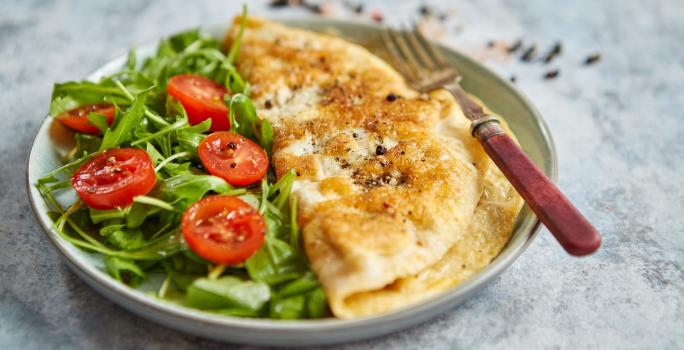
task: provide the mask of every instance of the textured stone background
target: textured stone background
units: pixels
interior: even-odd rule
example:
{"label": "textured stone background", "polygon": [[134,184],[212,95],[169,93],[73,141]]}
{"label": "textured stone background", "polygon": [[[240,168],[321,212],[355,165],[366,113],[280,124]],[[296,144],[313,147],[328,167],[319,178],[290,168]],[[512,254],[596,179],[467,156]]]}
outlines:
{"label": "textured stone background", "polygon": [[[502,277],[460,307],[426,324],[383,338],[340,346],[341,349],[364,348],[452,349],[457,348],[684,348],[684,217],[682,213],[684,158],[684,6],[680,0],[662,1],[616,0],[551,1],[543,0],[458,0],[433,4],[456,11],[447,24],[446,41],[480,57],[487,39],[510,40],[520,37],[537,41],[543,49],[559,38],[564,44],[564,55],[552,65],[562,69],[559,80],[542,81],[545,66],[520,64],[517,60],[489,59],[485,62],[505,76],[516,74],[519,86],[539,108],[549,124],[556,141],[560,162],[560,185],[605,235],[602,251],[587,259],[568,258],[545,230],[525,254]],[[52,82],[80,78],[135,44],[141,44],[188,27],[227,20],[236,13],[240,2],[223,0],[198,3],[186,1],[0,1],[0,169],[0,349],[27,348],[221,348],[225,345],[172,331],[131,314],[98,295],[71,273],[41,232],[29,208],[24,187],[24,168],[30,142],[47,109]],[[381,9],[391,24],[416,16],[420,2],[367,2],[365,9]],[[589,52],[602,51],[604,60],[593,67],[582,67],[581,62]],[[263,2],[250,4],[253,13],[264,15],[274,12]],[[284,10],[288,13],[306,15],[302,10]]]}

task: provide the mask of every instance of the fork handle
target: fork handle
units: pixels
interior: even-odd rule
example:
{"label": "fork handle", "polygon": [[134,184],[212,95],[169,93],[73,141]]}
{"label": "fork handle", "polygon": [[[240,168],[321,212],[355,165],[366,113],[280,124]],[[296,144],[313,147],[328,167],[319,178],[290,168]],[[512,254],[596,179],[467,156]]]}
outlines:
{"label": "fork handle", "polygon": [[502,129],[496,119],[478,125],[473,131],[474,136],[478,139],[486,152],[540,220],[549,230],[568,253],[575,256],[589,255],[597,250],[601,243],[601,237],[597,231],[561,192],[555,184],[539,169],[516,143]]}

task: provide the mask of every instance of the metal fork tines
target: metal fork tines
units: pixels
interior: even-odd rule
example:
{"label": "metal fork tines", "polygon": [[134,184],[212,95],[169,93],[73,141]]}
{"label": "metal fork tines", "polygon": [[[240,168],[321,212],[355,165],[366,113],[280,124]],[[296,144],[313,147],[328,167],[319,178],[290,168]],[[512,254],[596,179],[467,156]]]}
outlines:
{"label": "metal fork tines", "polygon": [[412,87],[420,92],[428,92],[447,84],[459,81],[460,75],[449,63],[446,57],[439,49],[434,47],[420,32],[416,26],[413,30],[404,30],[400,31],[391,29],[382,30],[383,41],[394,61],[396,67],[407,80]]}
{"label": "metal fork tines", "polygon": [[[460,86],[460,74],[450,63],[440,49],[432,45],[422,34],[415,25],[412,30],[401,30],[386,29],[381,32],[383,41],[394,63],[394,67],[398,69],[410,85],[419,92],[426,93],[439,88],[445,88],[453,94],[468,119],[484,121],[486,116],[480,105],[474,102]],[[492,122],[496,118],[489,118]],[[472,126],[477,127],[479,123]]]}

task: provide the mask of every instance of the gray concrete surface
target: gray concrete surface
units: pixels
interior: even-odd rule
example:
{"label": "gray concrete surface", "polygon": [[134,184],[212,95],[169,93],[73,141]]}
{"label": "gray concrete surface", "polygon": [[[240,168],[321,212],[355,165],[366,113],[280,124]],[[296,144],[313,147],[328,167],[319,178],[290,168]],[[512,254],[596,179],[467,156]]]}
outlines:
{"label": "gray concrete surface", "polygon": [[[605,235],[601,252],[584,259],[568,258],[545,230],[525,254],[502,277],[460,307],[432,321],[393,335],[338,347],[342,349],[365,348],[374,349],[541,348],[684,349],[684,180],[684,4],[680,1],[607,0],[603,1],[460,0],[434,3],[436,8],[452,9],[444,40],[478,57],[485,57],[485,63],[505,76],[516,75],[518,84],[546,117],[557,145],[560,162],[560,186]],[[32,137],[47,110],[52,82],[79,78],[132,47],[188,27],[227,20],[238,11],[239,1],[8,1],[0,1],[0,301],[0,349],[83,348],[217,349],[229,346],[176,332],[128,313],[97,294],[71,273],[42,233],[30,211],[24,188],[24,167]],[[511,40],[520,37],[536,42],[545,49],[555,40],[562,40],[565,52],[551,66],[561,68],[560,78],[548,82],[540,78],[548,67],[483,54],[486,40]],[[390,24],[416,16],[420,1],[365,3],[365,10],[381,9]],[[604,59],[596,66],[584,67],[580,62],[592,51],[601,51]],[[251,3],[252,13],[267,15],[275,11],[262,2]],[[289,13],[305,15],[302,10],[283,10]]]}

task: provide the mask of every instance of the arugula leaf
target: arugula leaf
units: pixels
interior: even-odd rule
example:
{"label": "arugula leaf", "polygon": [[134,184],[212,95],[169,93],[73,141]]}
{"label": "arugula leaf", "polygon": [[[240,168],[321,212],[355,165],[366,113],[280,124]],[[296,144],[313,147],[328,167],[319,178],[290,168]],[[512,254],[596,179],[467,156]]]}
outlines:
{"label": "arugula leaf", "polygon": [[244,281],[239,278],[232,276],[226,276],[215,280],[211,280],[207,278],[200,278],[194,281],[187,289],[187,303],[192,306],[203,309],[220,309],[235,308],[255,311],[261,309],[270,298],[270,289],[266,284],[252,281]]}
{"label": "arugula leaf", "polygon": [[181,251],[182,247],[181,241],[183,236],[177,231],[173,231],[169,233],[149,241],[144,245],[135,249],[125,250],[108,255],[112,255],[133,260],[157,260],[164,259]]}
{"label": "arugula leaf", "polygon": [[192,29],[187,31],[176,34],[170,37],[164,42],[169,46],[159,50],[166,50],[171,49],[175,53],[181,52],[186,49],[186,48],[200,39],[200,33],[198,29]]}
{"label": "arugula leaf", "polygon": [[139,248],[143,246],[147,243],[145,239],[141,230],[137,229],[128,229],[122,228],[112,231],[107,238],[107,241],[117,248],[123,250],[133,250]]}
{"label": "arugula leaf", "polygon": [[183,117],[179,117],[173,124],[166,126],[158,131],[139,138],[131,143],[132,147],[142,143],[157,139],[170,133],[174,131],[180,130],[189,126],[187,118]]}
{"label": "arugula leaf", "polygon": [[170,202],[174,203],[178,210],[184,210],[189,205],[197,201],[210,191],[221,194],[227,192],[232,188],[224,180],[218,177],[210,175],[198,175],[190,173],[183,173],[163,180],[161,197]]}
{"label": "arugula leaf", "polygon": [[328,316],[329,312],[326,295],[323,289],[320,286],[315,289],[309,292],[306,297],[307,297],[306,305],[308,317],[313,318],[320,318]]}
{"label": "arugula leaf", "polygon": [[295,250],[288,243],[272,236],[267,235],[264,245],[244,263],[250,277],[254,280],[273,285],[297,278],[303,273],[304,267]]}
{"label": "arugula leaf", "polygon": [[272,149],[274,141],[274,135],[271,123],[266,119],[261,119],[261,125],[259,129],[259,133],[256,135],[258,140],[259,145],[265,150],[269,158],[272,156]]}
{"label": "arugula leaf", "polygon": [[136,51],[135,49],[131,49],[129,52],[127,59],[126,65],[125,65],[128,69],[128,70],[134,71],[136,67],[137,58],[136,60]]}
{"label": "arugula leaf", "polygon": [[89,154],[95,152],[99,149],[102,140],[100,137],[93,135],[78,133],[74,135],[76,142],[76,150],[73,154],[80,155],[84,154]]}
{"label": "arugula leaf", "polygon": [[88,208],[89,212],[89,216],[93,223],[100,223],[107,220],[116,219],[121,219],[125,217],[129,212],[129,208],[120,208],[108,210],[99,210],[91,208]]}
{"label": "arugula leaf", "polygon": [[184,107],[183,106],[177,99],[170,95],[167,95],[166,100],[165,107],[165,111],[166,115],[174,115],[185,116],[187,119],[187,114]]}
{"label": "arugula leaf", "polygon": [[174,176],[179,175],[190,172],[190,166],[193,165],[189,162],[179,163],[169,163],[164,166],[164,168],[165,172],[169,174],[170,176]]}
{"label": "arugula leaf", "polygon": [[257,115],[255,106],[249,97],[241,93],[237,93],[229,97],[224,98],[229,108],[229,115],[231,126],[231,130],[258,143],[267,153],[270,157],[272,151],[273,141],[273,130],[269,121],[264,119],[260,119]]}
{"label": "arugula leaf", "polygon": [[303,295],[294,295],[289,297],[279,298],[271,302],[269,315],[271,318],[282,319],[295,319],[304,318],[306,314],[306,297]]}
{"label": "arugula leaf", "polygon": [[131,106],[123,115],[121,118],[114,120],[113,129],[108,128],[105,133],[102,142],[100,146],[100,150],[103,150],[116,147],[130,140],[133,135],[133,131],[140,123],[144,115],[145,109],[146,93],[141,93],[136,97]]}
{"label": "arugula leaf", "polygon": [[178,148],[177,151],[185,151],[190,152],[193,154],[197,154],[197,148],[206,135],[202,134],[209,130],[211,125],[211,118],[204,121],[193,126],[182,129],[176,132],[176,140],[178,144]]}
{"label": "arugula leaf", "polygon": [[237,71],[236,67],[226,61],[225,60],[221,67],[226,71],[226,76],[224,85],[226,86],[231,93],[240,93],[249,96],[249,84],[245,81],[243,79]]}
{"label": "arugula leaf", "polygon": [[297,319],[306,317],[313,318],[320,318],[328,315],[327,299],[323,290],[315,279],[311,276],[305,275],[304,277],[288,284],[284,289],[289,288],[288,293],[282,292],[273,298],[270,304],[269,315],[272,318],[287,319]]}
{"label": "arugula leaf", "polygon": [[109,127],[107,117],[100,113],[92,112],[87,115],[87,119],[90,124],[94,126],[100,130],[100,132],[105,132],[105,130]]}
{"label": "arugula leaf", "polygon": [[241,18],[240,27],[238,33],[236,37],[232,43],[227,56],[227,60],[230,64],[234,64],[236,60],[239,53],[242,38],[246,27],[247,15],[247,6],[243,4],[243,9]]}
{"label": "arugula leaf", "polygon": [[161,210],[160,208],[153,206],[139,203],[135,203],[130,206],[128,211],[125,216],[126,224],[127,228],[137,228],[141,226],[147,218],[151,216],[160,212]]}
{"label": "arugula leaf", "polygon": [[107,273],[119,281],[126,284],[133,285],[137,285],[146,276],[142,269],[133,262],[133,261],[105,255],[104,262]]}
{"label": "arugula leaf", "polygon": [[279,290],[278,295],[281,297],[285,297],[293,295],[303,294],[312,290],[313,289],[320,287],[320,285],[318,281],[312,272],[308,271],[301,277],[286,284]]}
{"label": "arugula leaf", "polygon": [[230,112],[233,116],[236,127],[233,131],[238,133],[243,136],[252,139],[255,137],[255,129],[259,119],[257,116],[255,107],[249,98],[242,94],[238,93],[230,97],[229,106]]}
{"label": "arugula leaf", "polygon": [[148,142],[145,149],[152,161],[155,166],[159,163],[164,160],[163,156],[152,144]]}

